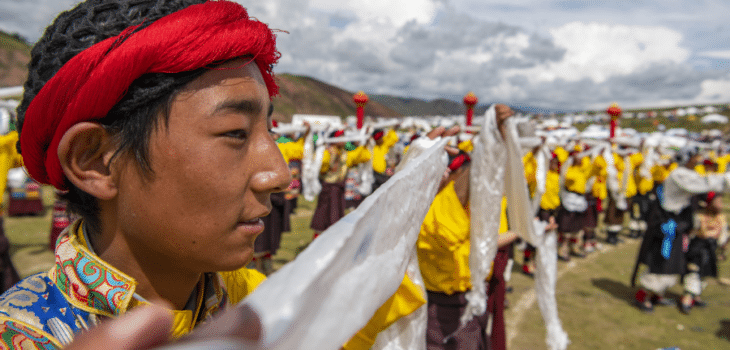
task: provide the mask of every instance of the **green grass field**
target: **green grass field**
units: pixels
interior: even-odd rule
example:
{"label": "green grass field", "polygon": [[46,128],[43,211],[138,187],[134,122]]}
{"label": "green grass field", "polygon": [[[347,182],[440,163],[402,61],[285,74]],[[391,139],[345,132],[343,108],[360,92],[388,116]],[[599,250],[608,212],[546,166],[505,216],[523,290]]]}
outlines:
{"label": "green grass field", "polygon": [[[683,350],[702,349],[730,349],[730,287],[719,285],[716,280],[711,280],[703,295],[709,306],[703,309],[694,308],[689,315],[681,314],[675,306],[657,307],[653,314],[644,314],[633,305],[634,288],[630,287],[629,280],[638,249],[639,241],[624,238],[624,243],[567,263],[560,262],[557,295],[560,317],[572,343],[568,349],[638,349],[647,350],[675,346]],[[5,229],[12,246],[11,251],[14,264],[23,277],[41,271],[47,270],[53,265],[53,255],[48,249],[48,235],[50,231],[50,206],[53,201],[51,188],[45,187],[43,200],[48,209],[43,217],[5,218]],[[507,329],[510,349],[546,349],[544,325],[533,292],[533,280],[519,272],[520,255],[517,251],[511,282],[515,292],[507,295],[510,305],[506,312]],[[292,221],[293,232],[283,234],[281,248],[274,258],[274,268],[278,268],[290,261],[311,242],[313,231],[308,227],[315,204],[301,199]],[[730,279],[730,261],[724,261],[720,267],[720,275]],[[676,286],[669,291],[669,297],[677,298],[682,293],[681,286]]]}

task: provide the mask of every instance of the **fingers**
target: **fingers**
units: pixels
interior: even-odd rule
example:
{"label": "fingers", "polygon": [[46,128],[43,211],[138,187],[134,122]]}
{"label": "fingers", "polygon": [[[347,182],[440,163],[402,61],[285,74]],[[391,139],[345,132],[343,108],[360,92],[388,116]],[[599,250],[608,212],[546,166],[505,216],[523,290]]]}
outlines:
{"label": "fingers", "polygon": [[169,341],[172,324],[172,315],[168,310],[160,306],[153,305],[149,306],[138,307],[114,320],[107,321],[86,332],[80,333],[66,349],[71,350],[101,349],[108,350],[121,350],[146,349],[161,345]]}
{"label": "fingers", "polygon": [[446,129],[442,126],[438,126],[430,131],[426,136],[432,140],[435,139],[440,136],[444,133]]}
{"label": "fingers", "polygon": [[431,130],[426,136],[433,140],[434,139],[438,137],[446,137],[453,136],[459,133],[461,130],[460,126],[457,125],[452,127],[447,130],[444,126],[439,126]]}
{"label": "fingers", "polygon": [[497,115],[497,119],[498,121],[502,121],[514,115],[514,111],[508,106],[503,104],[498,104],[496,105],[495,106],[495,110]]}
{"label": "fingers", "polygon": [[443,148],[446,150],[447,154],[451,156],[455,156],[459,154],[460,150],[459,149],[452,146],[449,146],[447,145]]}
{"label": "fingers", "polygon": [[453,136],[459,133],[461,129],[460,126],[456,125],[458,126],[454,126],[445,131],[442,136],[446,137],[451,136]]}

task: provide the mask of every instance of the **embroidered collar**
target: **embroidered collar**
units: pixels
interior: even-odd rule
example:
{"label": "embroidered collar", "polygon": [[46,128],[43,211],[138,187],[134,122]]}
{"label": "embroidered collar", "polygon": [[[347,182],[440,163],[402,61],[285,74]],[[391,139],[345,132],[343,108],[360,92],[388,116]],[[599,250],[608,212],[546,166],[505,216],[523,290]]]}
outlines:
{"label": "embroidered collar", "polygon": [[[136,306],[147,305],[147,301],[134,299],[137,283],[134,279],[98,257],[93,251],[84,234],[82,220],[77,220],[62,233],[55,251],[55,265],[49,273],[49,277],[56,285],[59,290],[73,306],[85,311],[107,317],[117,316]],[[205,320],[227,303],[227,293],[218,273],[206,273],[199,282],[193,306],[195,310],[171,310],[174,316],[173,329],[173,337],[179,337],[193,329],[196,325]]]}
{"label": "embroidered collar", "polygon": [[55,265],[48,275],[73,306],[77,307],[85,311],[107,316],[116,316],[126,311],[133,296],[136,286],[136,281],[132,278],[99,258],[88,249],[83,234],[79,234],[82,226],[82,221],[78,220],[64,232],[58,242],[55,252]]}

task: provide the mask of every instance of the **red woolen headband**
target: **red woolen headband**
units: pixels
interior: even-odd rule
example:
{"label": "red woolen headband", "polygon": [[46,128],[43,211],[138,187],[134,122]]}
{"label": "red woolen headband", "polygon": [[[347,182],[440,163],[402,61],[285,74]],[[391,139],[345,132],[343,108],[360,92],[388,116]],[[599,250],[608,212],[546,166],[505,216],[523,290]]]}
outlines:
{"label": "red woolen headband", "polygon": [[80,122],[98,120],[106,116],[110,110],[125,94],[128,88],[134,80],[147,73],[175,73],[193,70],[238,57],[251,55],[262,73],[270,96],[279,93],[271,69],[280,56],[276,48],[275,37],[267,25],[249,17],[245,8],[236,3],[228,1],[210,1],[203,4],[193,5],[161,18],[142,29],[138,26],[128,27],[117,36],[109,38],[86,49],[67,62],[44,86],[30,104],[27,110],[20,140],[25,165],[32,177],[42,183],[50,184],[61,190],[66,190],[65,178],[58,158],[57,151],[61,138],[69,128]]}
{"label": "red woolen headband", "polygon": [[471,161],[470,156],[466,153],[461,153],[455,157],[451,162],[448,167],[451,171],[455,171],[461,167],[464,163],[469,162]]}

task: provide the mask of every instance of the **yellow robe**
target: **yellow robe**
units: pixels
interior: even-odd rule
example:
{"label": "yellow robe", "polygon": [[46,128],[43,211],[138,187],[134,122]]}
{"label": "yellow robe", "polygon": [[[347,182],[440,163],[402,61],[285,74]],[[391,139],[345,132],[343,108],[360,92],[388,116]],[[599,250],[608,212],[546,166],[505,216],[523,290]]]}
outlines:
{"label": "yellow robe", "polygon": [[303,137],[298,140],[290,142],[282,143],[278,143],[277,145],[285,160],[288,164],[292,160],[299,160],[303,159],[304,148],[304,144],[305,138]]}
{"label": "yellow robe", "polygon": [[[454,189],[454,183],[450,181],[436,196],[422,224],[417,244],[417,249],[419,260],[419,265],[426,289],[430,291],[442,293],[449,295],[470,290],[472,286],[469,265],[470,239],[470,212],[462,206]],[[506,209],[507,205],[506,198],[502,198],[499,233],[504,235],[508,230],[508,226]]]}
{"label": "yellow robe", "polygon": [[[16,131],[12,131],[7,134],[0,137],[0,194],[4,194],[7,186],[7,174],[10,169],[23,166],[22,157],[17,153],[16,146],[18,139],[18,134]],[[0,196],[0,205],[2,204],[4,196]]]}
{"label": "yellow robe", "polygon": [[375,145],[373,148],[372,161],[373,171],[381,174],[385,172],[387,168],[386,156],[389,151],[391,147],[397,143],[399,139],[396,132],[391,129],[383,136],[383,143],[380,145]]}
{"label": "yellow robe", "polygon": [[547,171],[545,187],[546,187],[545,192],[541,198],[540,207],[545,210],[552,210],[557,209],[560,205],[560,195],[559,197],[560,190],[559,186],[560,176],[558,172],[552,171]]}
{"label": "yellow robe", "polygon": [[356,165],[366,162],[370,160],[371,154],[363,145],[351,151],[346,151],[336,148],[327,149],[324,151],[322,165],[320,170],[321,178],[325,183],[335,183],[344,181],[348,169]]}
{"label": "yellow robe", "polygon": [[607,189],[607,185],[606,181],[607,177],[607,165],[605,159],[599,155],[594,159],[593,164],[593,168],[592,172],[595,179],[593,186],[591,190],[593,196],[599,199],[604,200],[606,199],[608,194]]}

